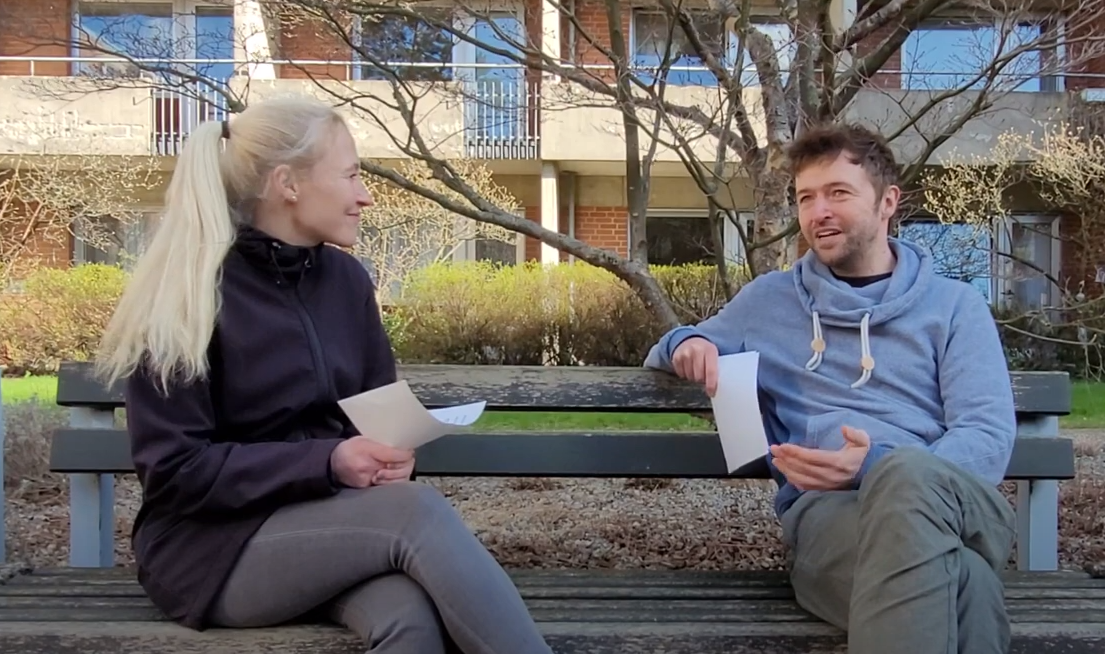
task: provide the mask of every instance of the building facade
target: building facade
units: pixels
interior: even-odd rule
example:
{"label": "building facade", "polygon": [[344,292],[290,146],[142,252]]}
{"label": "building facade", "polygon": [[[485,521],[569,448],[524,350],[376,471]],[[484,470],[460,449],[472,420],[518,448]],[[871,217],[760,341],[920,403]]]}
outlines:
{"label": "building facade", "polygon": [[[78,157],[89,152],[122,156],[152,155],[161,159],[162,185],[190,128],[200,120],[226,117],[231,97],[255,99],[274,92],[315,92],[321,79],[386,98],[390,91],[378,68],[358,57],[343,36],[307,20],[272,13],[258,0],[1,0],[0,17],[0,96],[13,101],[0,103],[0,156],[34,158]],[[483,162],[520,203],[527,219],[623,255],[628,251],[625,136],[617,110],[582,102],[557,104],[572,84],[558,77],[512,65],[508,57],[397,20],[353,26],[345,33],[385,61],[403,55],[400,69],[407,80],[450,80],[474,94],[426,99],[422,133],[432,135],[440,151]],[[1028,199],[1017,216],[982,234],[972,226],[939,223],[919,214],[902,225],[903,233],[930,242],[977,283],[993,302],[1012,297],[1027,305],[1057,303],[1058,288],[1038,274],[1011,275],[1001,252],[1016,252],[1064,283],[1097,282],[1100,262],[1077,252],[1064,235],[1079,232],[1079,216],[1034,213]],[[993,24],[953,16],[921,25],[864,86],[846,117],[876,122],[980,72],[965,63],[987,48],[998,50],[1001,31]],[[543,54],[609,77],[607,6],[602,0],[573,0],[574,22],[544,0],[493,0],[477,20],[465,16],[444,0],[425,4],[482,43],[496,45],[499,33],[522,35]],[[1028,74],[1015,91],[1002,96],[988,114],[970,121],[929,159],[937,169],[949,153],[985,155],[1002,132],[1039,132],[1075,96],[1094,99],[1097,87],[1105,87],[1105,59],[1092,58],[1059,75],[1045,64],[1063,52],[1027,53],[1019,64],[1051,73]],[[656,152],[647,220],[650,260],[668,265],[711,258],[707,203],[676,152],[662,146]],[[620,21],[636,63],[657,64],[655,44],[667,37],[668,19],[646,3],[624,3]],[[667,97],[689,106],[706,105],[718,92],[716,79],[694,57],[682,56],[668,75]],[[385,130],[402,124],[387,117],[381,121],[360,120],[353,124],[362,157],[395,162],[406,157]],[[459,257],[555,261],[567,256],[523,236],[513,248],[475,241],[460,250]],[[55,266],[112,257],[76,236],[36,244],[37,261]],[[63,98],[27,91],[29,80],[131,79],[135,77],[165,84],[100,86],[95,92]],[[756,23],[778,46],[783,67],[794,48],[789,30],[767,3],[756,3]],[[738,178],[730,183],[731,207],[749,221],[754,210],[751,180]],[[1063,30],[1062,21],[1052,16],[1018,24],[1015,32],[1031,38],[1047,30]],[[853,22],[859,0],[833,0],[832,20],[842,30]],[[735,47],[733,34],[706,19],[700,32],[726,52]],[[166,74],[127,63],[126,57],[144,61],[166,59],[179,64]],[[732,225],[724,236],[726,255],[739,262],[743,253]],[[164,186],[153,185],[143,200],[153,217]],[[905,153],[925,142],[922,136],[904,136],[895,143]],[[868,53],[882,34],[874,33],[855,45],[856,54]],[[179,88],[193,72],[218,83]],[[974,255],[956,250],[969,240]],[[107,57],[104,44],[125,59]],[[747,85],[757,84],[750,65]]]}

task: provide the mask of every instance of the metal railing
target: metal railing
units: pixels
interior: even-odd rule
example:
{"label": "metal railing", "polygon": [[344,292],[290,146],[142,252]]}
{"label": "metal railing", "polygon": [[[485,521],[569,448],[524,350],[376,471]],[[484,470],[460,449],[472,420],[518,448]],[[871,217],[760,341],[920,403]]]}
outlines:
{"label": "metal railing", "polygon": [[187,138],[195,127],[205,121],[226,119],[230,113],[225,92],[229,91],[226,81],[214,80],[208,82],[190,82],[177,89],[154,89],[151,107],[151,145],[153,153],[164,156],[175,156],[179,154]]}
{"label": "metal railing", "polygon": [[[461,96],[463,151],[467,157],[482,159],[530,160],[540,158],[542,97],[541,80],[537,73],[516,64],[490,63],[383,62],[378,68],[360,60],[317,60],[153,59],[113,57],[0,56],[0,62],[24,63],[30,76],[76,74],[89,77],[124,78],[132,87],[146,80],[151,93],[151,152],[166,156],[176,156],[193,128],[203,120],[222,120],[230,113],[228,97],[233,97],[228,78],[216,78],[200,74],[217,66],[243,76],[258,70],[257,78],[272,78],[278,67],[322,69],[325,76],[334,76],[354,86],[372,80],[384,80],[393,75],[406,79],[432,79]],[[579,68],[601,76],[613,70],[613,64],[575,64],[564,62],[565,69]],[[886,68],[876,72],[882,78],[917,75],[916,71]],[[1105,74],[1086,71],[1068,75],[1083,79],[1105,80]],[[677,73],[706,72],[701,66],[672,66],[670,70]],[[963,76],[964,72],[926,71],[922,77]],[[1053,82],[1040,84],[1042,91],[1061,89],[1063,84]],[[390,103],[391,88],[379,94]],[[647,77],[648,66],[641,66],[641,76]],[[687,86],[711,86],[706,81]]]}
{"label": "metal railing", "polygon": [[[263,62],[209,59],[148,59],[115,57],[21,57],[1,56],[0,62],[25,62],[30,76],[58,76],[60,64],[64,64],[69,75],[118,80],[130,87],[145,85],[151,90],[151,151],[159,155],[176,156],[190,133],[201,121],[225,119],[231,112],[229,98],[234,96],[229,79],[199,74],[205,68],[232,65],[239,75],[258,65],[288,66],[301,69],[305,67],[326,67],[328,74],[343,70],[346,82],[354,87],[369,80],[366,63],[357,61],[303,60],[275,60]],[[527,78],[527,72],[522,66],[502,64],[436,64],[388,62],[389,71],[402,76],[405,69],[428,69],[440,71],[441,88],[453,88],[462,100],[464,154],[471,158],[527,160],[540,157],[540,80]],[[386,79],[377,72],[373,79]],[[390,87],[382,96],[391,96]]]}

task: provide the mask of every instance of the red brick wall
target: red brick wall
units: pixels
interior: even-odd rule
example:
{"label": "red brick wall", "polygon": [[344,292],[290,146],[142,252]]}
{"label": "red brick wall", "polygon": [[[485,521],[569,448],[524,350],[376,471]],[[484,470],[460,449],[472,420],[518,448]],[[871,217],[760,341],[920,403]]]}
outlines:
{"label": "red brick wall", "polygon": [[[576,10],[581,29],[576,35],[575,52],[576,61],[581,64],[609,64],[610,60],[603,53],[603,49],[609,49],[611,42],[609,24],[606,11],[606,6],[602,0],[577,0]],[[627,50],[629,47],[629,38],[632,15],[630,5],[626,3],[622,12],[621,27]],[[595,70],[592,74],[607,79],[613,79],[613,70]],[[564,31],[562,35],[563,40],[568,41],[568,32]]]}
{"label": "red brick wall", "polygon": [[[68,45],[70,34],[70,16],[68,3],[57,0],[0,0],[0,56],[68,56],[70,52]],[[69,64],[63,62],[34,62],[35,75],[69,75]],[[28,75],[31,71],[31,62],[20,62],[2,61],[0,65],[0,75]]]}
{"label": "red brick wall", "polygon": [[73,241],[70,231],[63,225],[51,220],[42,221],[38,226],[32,226],[29,222],[31,218],[19,219],[28,215],[28,209],[17,202],[0,208],[7,216],[4,224],[0,225],[0,237],[6,250],[24,238],[28,228],[32,231],[29,239],[20,250],[13,253],[16,265],[11,274],[17,279],[39,267],[52,267],[63,268],[68,267],[72,259]]}
{"label": "red brick wall", "polygon": [[1105,265],[1105,243],[1099,228],[1084,229],[1080,217],[1073,214],[1065,214],[1060,219],[1061,240],[1060,269],[1059,283],[1062,289],[1074,293],[1079,292],[1079,284],[1084,282],[1084,291],[1088,297],[1100,296],[1103,291],[1103,286],[1095,281],[1097,265]]}
{"label": "red brick wall", "polygon": [[[1068,61],[1075,62],[1070,68],[1072,73],[1088,73],[1098,75],[1105,73],[1105,56],[1092,56],[1101,52],[1101,44],[1095,41],[1105,28],[1105,14],[1094,19],[1086,19],[1080,12],[1084,10],[1076,10],[1068,24],[1068,42],[1066,46]],[[1071,75],[1066,80],[1067,90],[1075,91],[1087,88],[1105,88],[1105,77],[1080,77]],[[1095,11],[1087,7],[1085,10]]]}
{"label": "red brick wall", "polygon": [[[1077,294],[1079,282],[1085,282],[1085,292],[1087,296],[1099,296],[1102,292],[1102,285],[1095,282],[1096,266],[1105,264],[1105,235],[1099,227],[1084,228],[1080,216],[1068,214],[1060,218],[1061,260],[1060,284],[1063,289]],[[1088,88],[1105,88],[1105,56],[1090,56],[1100,51],[1100,44],[1086,45],[1087,37],[1100,35],[1105,28],[1105,14],[1089,21],[1076,13],[1071,18],[1068,25],[1067,55],[1074,64],[1070,67],[1072,73],[1087,73],[1103,77],[1092,77],[1068,76],[1065,81],[1067,90],[1075,92]],[[1093,53],[1087,52],[1086,47],[1093,47]]]}
{"label": "red brick wall", "polygon": [[628,212],[627,207],[608,206],[577,206],[576,211],[575,234],[576,238],[591,245],[613,251],[623,257],[628,255]]}
{"label": "red brick wall", "polygon": [[[537,239],[525,235],[525,261],[540,261],[541,242]],[[541,215],[540,206],[527,206],[524,210],[524,214],[526,218],[534,222],[540,223],[541,219]]]}
{"label": "red brick wall", "polygon": [[[870,85],[877,88],[890,89],[901,88],[901,76],[899,72],[901,68],[901,51],[900,49],[889,57],[879,71],[893,71],[891,72],[878,72],[873,75],[870,81]],[[893,26],[888,26],[873,33],[856,44],[856,56],[860,58],[867,56],[873,52],[883,40],[887,38],[893,30]]]}
{"label": "red brick wall", "polygon": [[[296,12],[280,16],[280,28],[278,34],[278,50],[280,58],[295,60],[329,61],[346,62],[353,60],[353,51],[344,40],[337,26],[317,18],[301,15]],[[350,78],[348,66],[338,64],[315,64],[311,65],[290,64],[277,66],[277,76],[281,78],[294,79],[320,79],[325,78],[345,80]]]}

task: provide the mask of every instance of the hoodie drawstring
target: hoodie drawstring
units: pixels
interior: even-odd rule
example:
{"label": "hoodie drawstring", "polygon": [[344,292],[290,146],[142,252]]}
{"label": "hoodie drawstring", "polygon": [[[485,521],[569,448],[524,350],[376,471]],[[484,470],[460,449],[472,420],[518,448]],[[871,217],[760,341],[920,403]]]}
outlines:
{"label": "hoodie drawstring", "polygon": [[821,363],[826,344],[823,338],[822,330],[819,318],[819,314],[816,310],[812,312],[813,328],[813,339],[811,342],[811,349],[815,352],[805,366],[807,370],[811,371],[815,370]]}
{"label": "hoodie drawstring", "polygon": [[[861,321],[860,328],[861,354],[860,364],[863,372],[858,380],[851,384],[851,388],[855,389],[864,386],[870,379],[875,365],[875,361],[871,353],[869,331],[870,313],[866,313]],[[812,371],[817,370],[823,359],[823,354],[826,348],[818,311],[812,311],[813,338],[811,348],[814,353],[805,366],[807,370]]]}

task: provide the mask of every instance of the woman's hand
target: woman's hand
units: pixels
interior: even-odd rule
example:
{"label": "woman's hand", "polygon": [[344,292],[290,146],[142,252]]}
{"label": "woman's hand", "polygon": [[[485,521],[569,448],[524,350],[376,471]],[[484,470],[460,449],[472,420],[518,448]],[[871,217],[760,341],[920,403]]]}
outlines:
{"label": "woman's hand", "polygon": [[414,469],[414,451],[407,449],[397,449],[374,441],[364,436],[356,436],[347,439],[338,445],[331,454],[331,464],[334,475],[344,485],[355,488],[364,488],[374,484],[400,481],[409,478]]}

